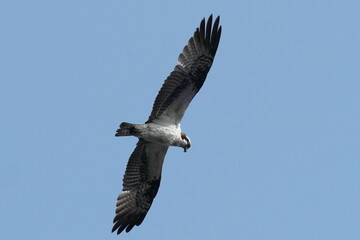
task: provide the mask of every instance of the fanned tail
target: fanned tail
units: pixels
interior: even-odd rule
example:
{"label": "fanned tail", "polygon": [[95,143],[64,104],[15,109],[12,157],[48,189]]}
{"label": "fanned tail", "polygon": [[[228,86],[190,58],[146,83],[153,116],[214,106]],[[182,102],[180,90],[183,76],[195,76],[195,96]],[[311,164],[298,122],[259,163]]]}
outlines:
{"label": "fanned tail", "polygon": [[120,136],[133,136],[135,131],[135,125],[137,124],[126,123],[128,122],[122,122],[119,127],[120,127],[116,132],[115,136],[119,137]]}

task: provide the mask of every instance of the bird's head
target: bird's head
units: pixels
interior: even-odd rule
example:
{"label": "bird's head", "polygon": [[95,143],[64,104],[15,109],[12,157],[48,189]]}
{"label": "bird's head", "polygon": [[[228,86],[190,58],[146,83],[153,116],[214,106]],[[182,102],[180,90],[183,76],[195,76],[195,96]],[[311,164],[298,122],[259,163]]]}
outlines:
{"label": "bird's head", "polygon": [[191,146],[191,142],[190,139],[185,133],[181,133],[181,139],[184,140],[183,143],[182,148],[183,146],[184,152],[187,152],[187,148],[188,150]]}

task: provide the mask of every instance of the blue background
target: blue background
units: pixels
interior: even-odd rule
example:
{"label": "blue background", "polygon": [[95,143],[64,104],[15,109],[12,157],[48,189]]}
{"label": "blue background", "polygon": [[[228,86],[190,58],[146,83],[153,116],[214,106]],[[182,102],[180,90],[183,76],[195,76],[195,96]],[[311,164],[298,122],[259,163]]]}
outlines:
{"label": "blue background", "polygon": [[[282,0],[222,1],[65,1],[1,1],[0,6],[1,52],[0,57],[0,108],[1,112],[0,163],[1,196],[0,201],[0,239],[182,239],[307,239],[360,239],[360,36],[359,1]],[[141,123],[147,119],[154,99],[162,83],[176,64],[178,55],[202,19],[212,14],[221,16],[223,32],[215,62],[203,87],[190,106],[182,122],[183,131],[192,139],[192,147],[186,154],[179,148],[170,148],[165,161],[161,186],[153,205],[141,226],[122,236],[111,234],[116,198],[122,187],[122,178],[128,158],[136,143],[136,138],[115,138],[114,133],[121,121]]]}

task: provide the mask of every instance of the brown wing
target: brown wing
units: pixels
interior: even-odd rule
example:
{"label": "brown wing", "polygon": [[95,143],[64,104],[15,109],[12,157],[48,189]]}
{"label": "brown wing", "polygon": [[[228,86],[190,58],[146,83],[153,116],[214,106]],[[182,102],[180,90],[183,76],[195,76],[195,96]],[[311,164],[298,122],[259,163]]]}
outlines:
{"label": "brown wing", "polygon": [[128,162],[123,181],[123,189],[117,199],[116,210],[116,215],[114,219],[114,225],[112,229],[112,233],[117,230],[117,234],[120,234],[125,228],[127,233],[136,225],[140,225],[144,219],[158,191],[160,183],[162,166],[168,147],[152,143],[148,143],[140,139]]}
{"label": "brown wing", "polygon": [[151,122],[156,119],[162,119],[170,122],[174,124],[180,123],[185,111],[192,100],[202,86],[211,67],[219,44],[221,33],[221,26],[219,26],[220,16],[217,17],[213,26],[212,23],[212,14],[208,19],[207,23],[205,23],[205,19],[202,20],[199,28],[197,28],[193,36],[189,39],[188,43],[184,48],[178,59],[178,64],[165,81],[155,100],[151,114],[147,122]]}

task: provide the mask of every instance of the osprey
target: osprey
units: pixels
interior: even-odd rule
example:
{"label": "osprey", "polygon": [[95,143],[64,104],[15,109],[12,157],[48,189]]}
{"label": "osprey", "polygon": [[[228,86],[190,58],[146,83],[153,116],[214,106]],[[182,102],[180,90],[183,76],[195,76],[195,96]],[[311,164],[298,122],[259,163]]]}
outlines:
{"label": "osprey", "polygon": [[205,24],[205,17],[178,57],[178,63],[164,82],[155,100],[149,119],[143,124],[133,124],[124,122],[120,124],[120,128],[116,132],[115,136],[134,136],[139,139],[135,149],[129,159],[123,179],[123,189],[117,199],[116,210],[112,232],[117,231],[118,235],[125,229],[127,233],[136,225],[140,225],[144,219],[158,191],[160,183],[163,162],[169,146],[175,146],[182,147],[185,153],[190,148],[191,142],[188,136],[181,131],[180,123],[187,108],[190,103],[202,86],[211,67],[217,50],[221,34],[221,27],[219,24],[220,17],[218,16],[212,25],[212,14]]}

